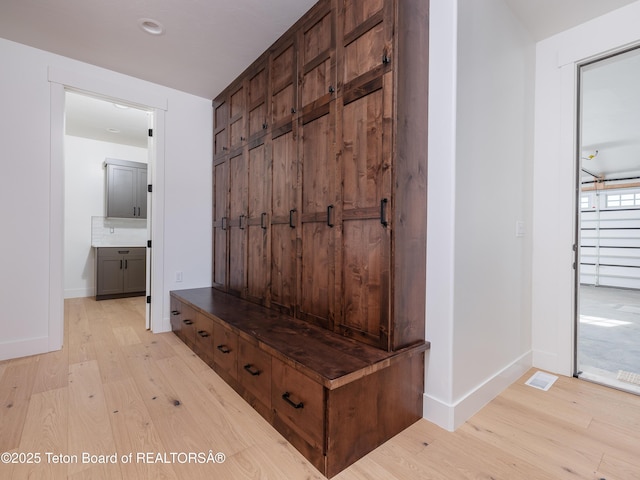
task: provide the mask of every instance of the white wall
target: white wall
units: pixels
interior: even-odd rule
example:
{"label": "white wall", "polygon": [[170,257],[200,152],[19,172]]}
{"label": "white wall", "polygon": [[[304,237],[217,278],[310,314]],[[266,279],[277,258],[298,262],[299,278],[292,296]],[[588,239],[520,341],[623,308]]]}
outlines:
{"label": "white wall", "polygon": [[105,217],[105,171],[104,164],[106,157],[147,163],[148,157],[148,149],[95,140],[65,134],[65,159],[64,172],[65,176],[64,235],[64,298],[86,297],[95,295],[95,253],[91,245],[91,216]]}
{"label": "white wall", "polygon": [[[2,68],[0,79],[0,150],[3,172],[0,178],[0,201],[2,269],[0,276],[0,304],[4,307],[0,319],[0,359],[40,353],[56,347],[58,340],[49,338],[62,323],[57,309],[50,306],[57,300],[50,298],[50,291],[55,292],[50,269],[59,253],[49,249],[62,229],[62,220],[56,217],[49,193],[60,189],[57,167],[53,162],[52,149],[63,140],[51,137],[52,116],[58,100],[52,93],[53,87],[47,79],[53,70],[64,75],[94,79],[89,84],[107,86],[109,90],[130,101],[151,96],[163,99],[167,107],[163,122],[161,169],[169,174],[160,176],[162,183],[155,186],[157,194],[167,212],[163,218],[160,242],[164,268],[153,273],[157,284],[163,284],[161,299],[153,299],[159,306],[160,318],[154,318],[154,330],[169,330],[169,306],[168,291],[177,286],[169,278],[170,272],[177,268],[189,273],[179,287],[210,286],[211,256],[211,234],[203,235],[203,219],[211,217],[211,165],[212,125],[210,100],[191,95],[5,40],[0,39],[0,61]],[[191,210],[187,213],[172,206],[188,204]]]}
{"label": "white wall", "polygon": [[575,240],[575,201],[576,75],[578,63],[630,45],[640,43],[640,2],[636,2],[538,43],[536,54],[535,149],[534,161],[533,264],[532,284],[533,288],[532,318],[533,340],[533,360],[535,366],[565,375],[573,374],[574,288],[575,276],[572,266],[574,259],[572,247]]}
{"label": "white wall", "polygon": [[[425,417],[449,429],[454,429],[518,377],[531,365],[530,273],[531,269],[531,236],[516,237],[516,221],[523,221],[527,232],[531,229],[532,187],[531,183],[533,106],[534,42],[502,0],[458,0],[457,9],[448,0],[431,2],[432,45],[430,96],[429,212],[428,237],[427,338],[433,342],[427,365]],[[454,66],[447,57],[453,51]],[[451,28],[452,18],[458,22]]]}

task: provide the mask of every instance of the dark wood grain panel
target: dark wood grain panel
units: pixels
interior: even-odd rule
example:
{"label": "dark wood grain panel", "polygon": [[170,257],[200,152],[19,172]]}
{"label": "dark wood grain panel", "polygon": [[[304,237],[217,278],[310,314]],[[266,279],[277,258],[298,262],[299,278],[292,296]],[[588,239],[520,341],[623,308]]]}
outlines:
{"label": "dark wood grain panel", "polygon": [[239,382],[248,390],[267,408],[271,409],[271,381],[272,377],[271,356],[263,350],[244,339],[238,338],[238,358],[237,365]]}
{"label": "dark wood grain panel", "polygon": [[232,330],[217,322],[213,326],[213,355],[215,364],[233,378],[237,380],[238,337]]}
{"label": "dark wood grain panel", "polygon": [[416,353],[405,357],[388,368],[332,391],[327,400],[327,469],[325,473],[329,478],[335,475],[373,449],[412,424],[422,417],[422,390],[421,385],[424,373],[424,353]]}
{"label": "dark wood grain panel", "polygon": [[293,130],[272,140],[272,162],[273,166],[271,236],[271,304],[287,313],[293,313],[296,294],[296,242],[297,200],[299,188],[298,173],[298,163],[295,146]]}
{"label": "dark wood grain panel", "polygon": [[272,362],[272,392],[271,403],[275,416],[285,423],[294,430],[314,449],[324,452],[324,387],[275,358]]}
{"label": "dark wood grain panel", "polygon": [[248,169],[246,157],[242,149],[239,154],[229,158],[230,184],[229,194],[230,198],[228,229],[229,239],[228,251],[229,259],[228,290],[238,295],[242,295],[246,284],[246,223],[248,211]]}
{"label": "dark wood grain panel", "polygon": [[406,60],[397,66],[397,128],[394,203],[394,228],[395,242],[393,251],[394,259],[393,275],[394,279],[394,328],[392,334],[392,348],[396,349],[425,336],[425,319],[426,239],[427,168],[428,108],[428,27],[429,19],[428,2],[398,2],[398,49]]}
{"label": "dark wood grain panel", "polygon": [[343,13],[344,36],[347,44],[349,38],[353,37],[353,31],[356,30],[364,24],[368,29],[367,21],[369,21],[377,15],[375,14],[381,14],[384,0],[369,0],[365,1],[359,0],[341,0],[344,6]]}

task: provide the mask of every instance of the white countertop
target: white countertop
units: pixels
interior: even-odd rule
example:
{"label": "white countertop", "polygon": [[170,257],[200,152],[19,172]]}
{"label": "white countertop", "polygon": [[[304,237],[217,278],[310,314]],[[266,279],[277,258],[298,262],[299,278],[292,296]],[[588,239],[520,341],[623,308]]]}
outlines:
{"label": "white countertop", "polygon": [[134,245],[128,244],[124,245],[118,244],[112,244],[105,243],[101,244],[92,244],[91,246],[94,248],[146,248],[146,244],[138,245]]}

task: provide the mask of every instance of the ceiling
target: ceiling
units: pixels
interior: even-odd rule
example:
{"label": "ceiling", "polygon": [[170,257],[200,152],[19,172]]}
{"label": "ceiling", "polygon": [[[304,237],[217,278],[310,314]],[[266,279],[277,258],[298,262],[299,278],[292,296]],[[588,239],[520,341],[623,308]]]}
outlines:
{"label": "ceiling", "polygon": [[131,106],[115,103],[73,92],[67,92],[65,98],[65,134],[107,142],[128,145],[136,147],[147,148],[148,144],[149,113]]}
{"label": "ceiling", "polygon": [[[76,0],[0,0],[0,37],[206,98],[214,98],[254,60],[314,4],[316,0],[121,0],[98,1]],[[503,0],[536,40],[540,40],[630,3],[636,0]],[[106,128],[120,128],[119,143],[126,143],[125,123],[114,126],[112,117],[114,108],[110,103],[74,101],[68,103],[67,122],[71,129],[76,114],[74,108],[77,103],[83,123],[95,123],[88,112],[89,104],[102,108],[100,115],[109,113],[99,126],[92,127],[103,135]],[[162,35],[151,35],[143,31],[138,24],[141,19],[154,19],[166,29]],[[146,137],[135,140],[146,143]],[[137,114],[131,108],[128,114]],[[127,117],[127,111],[119,112]]]}

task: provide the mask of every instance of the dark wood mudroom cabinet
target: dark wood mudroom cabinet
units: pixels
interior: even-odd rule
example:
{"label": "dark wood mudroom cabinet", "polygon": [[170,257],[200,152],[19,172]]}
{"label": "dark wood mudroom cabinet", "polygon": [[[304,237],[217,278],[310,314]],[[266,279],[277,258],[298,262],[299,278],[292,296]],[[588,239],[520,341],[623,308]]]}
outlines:
{"label": "dark wood mudroom cabinet", "polygon": [[[213,101],[214,138],[213,177],[213,289],[172,292],[174,331],[197,352],[202,351],[202,339],[213,337],[212,351],[200,354],[325,475],[333,475],[421,417],[425,342],[427,91],[428,81],[428,2],[424,0],[321,0]],[[198,329],[198,315],[213,319],[214,329]],[[185,308],[197,317],[187,326],[181,319]],[[226,328],[224,342],[219,344],[220,328]],[[233,356],[235,364],[223,366]]]}

